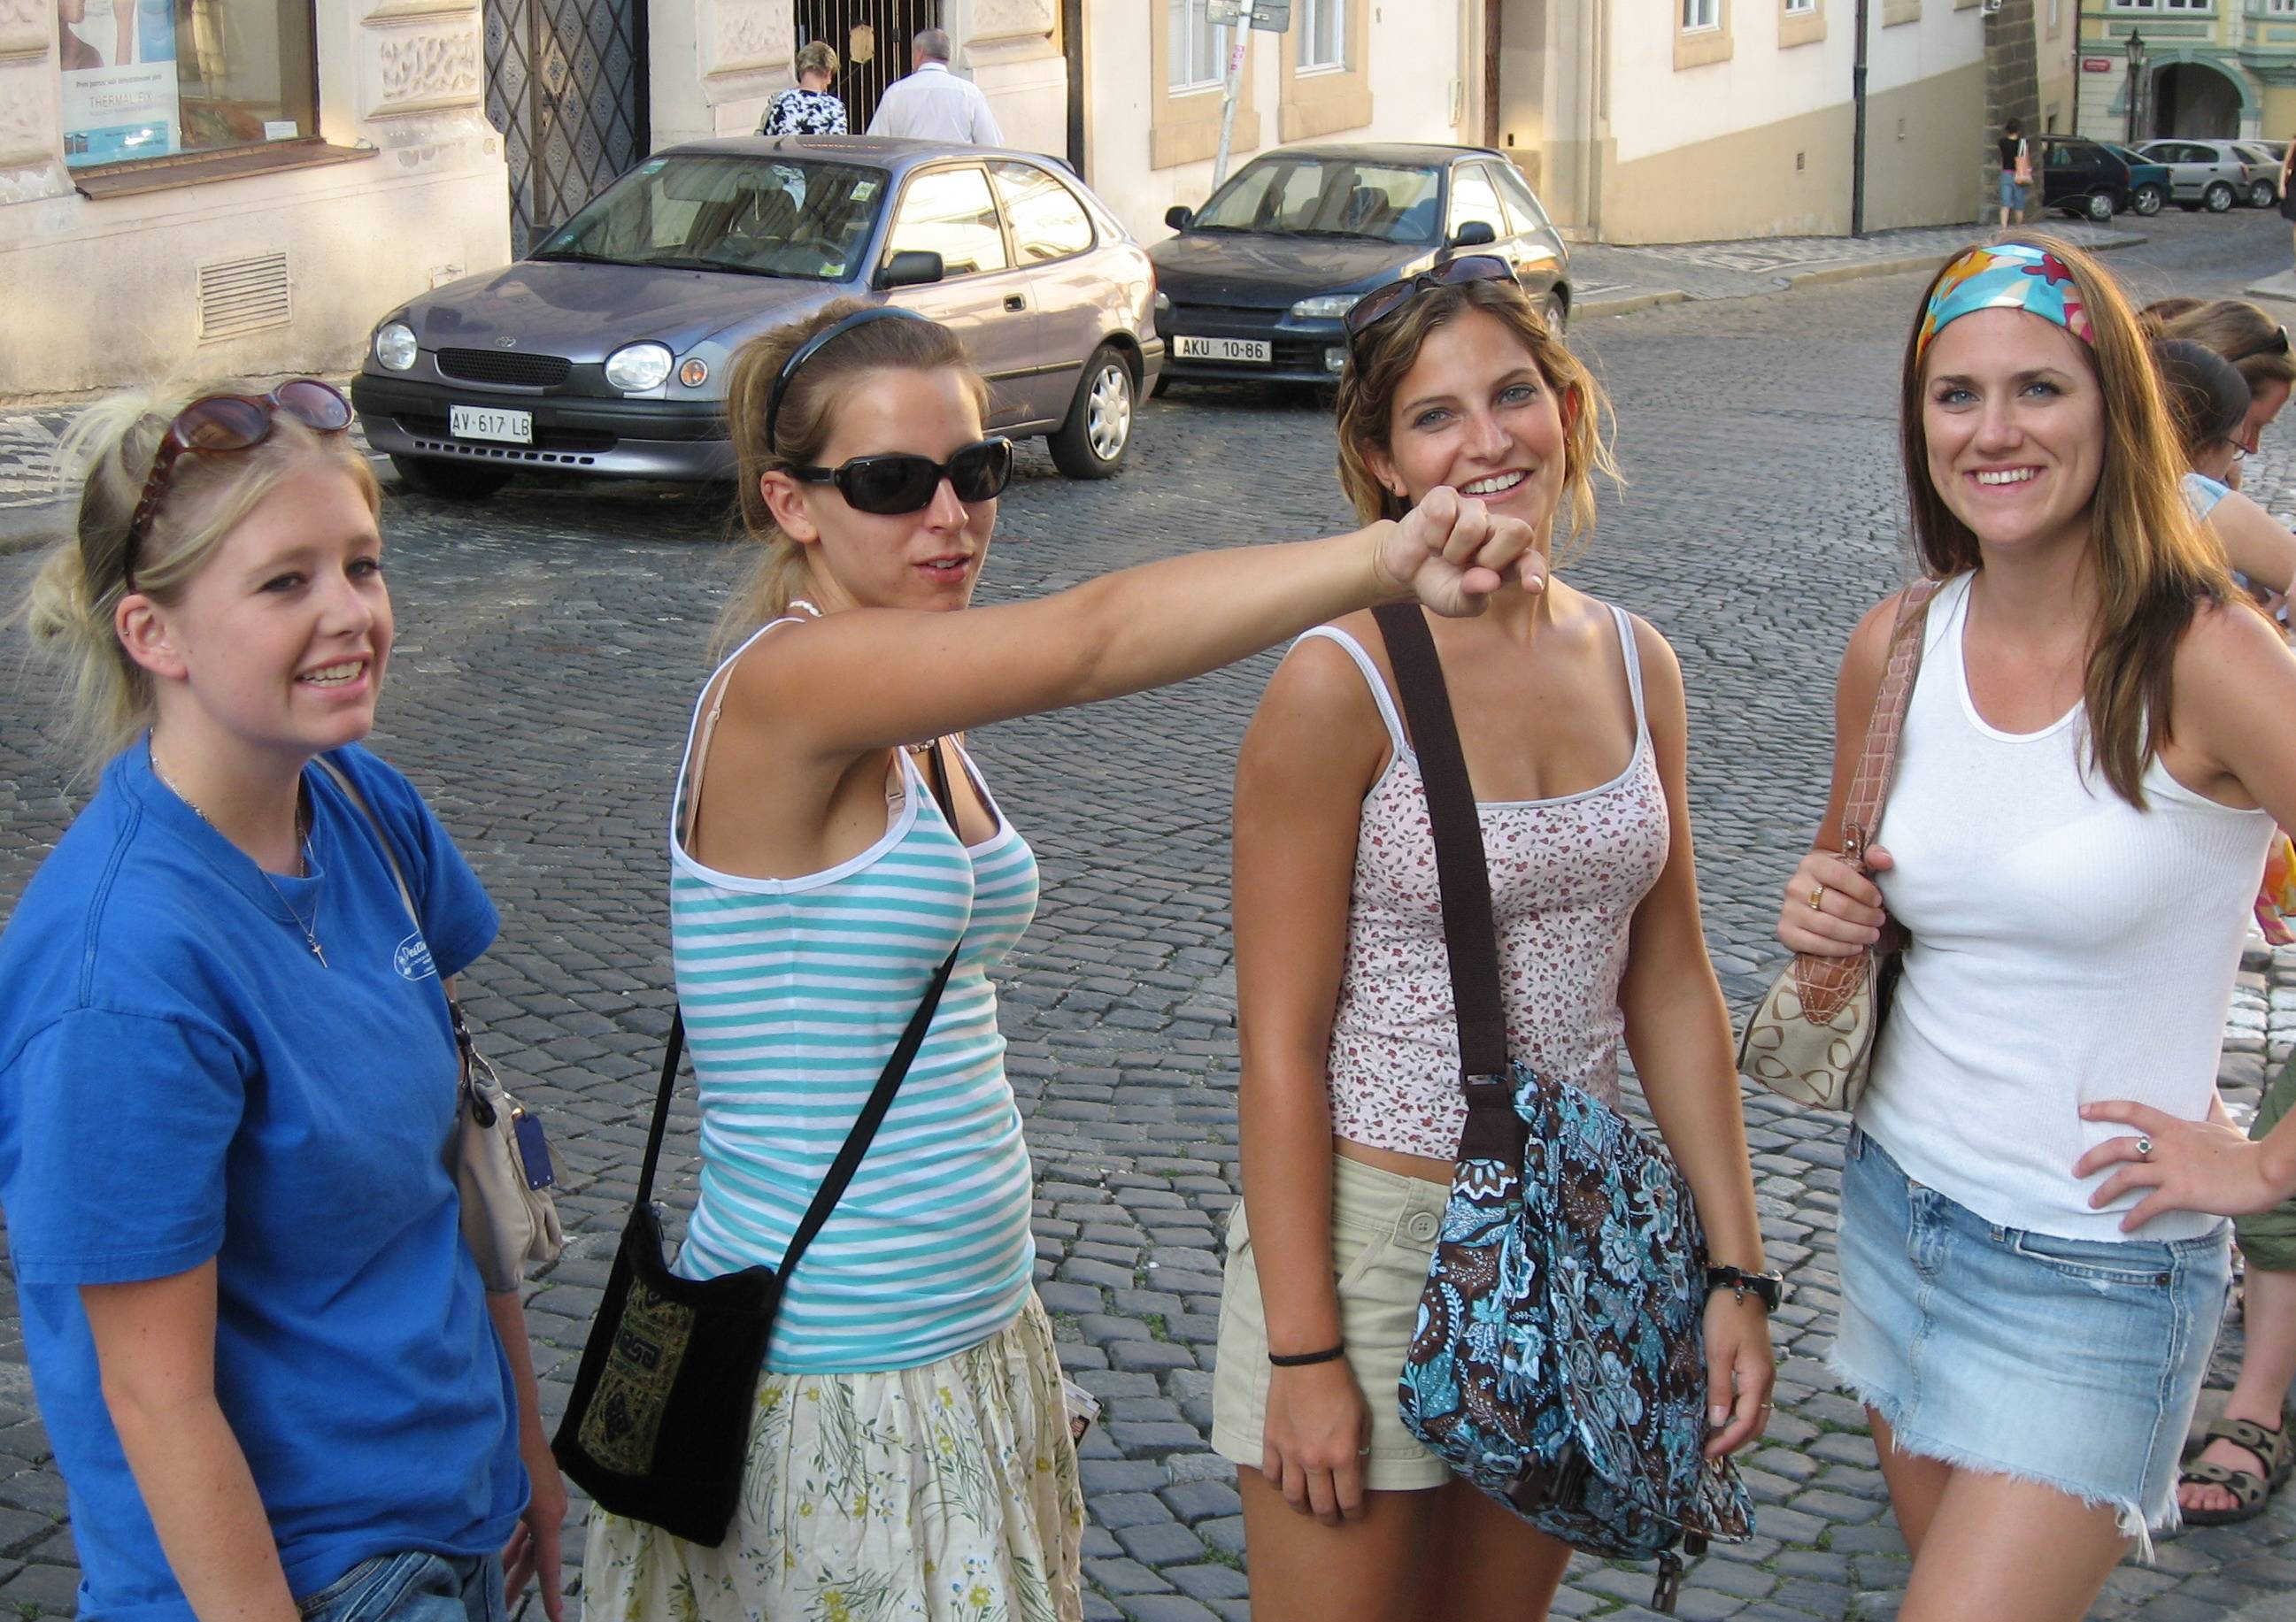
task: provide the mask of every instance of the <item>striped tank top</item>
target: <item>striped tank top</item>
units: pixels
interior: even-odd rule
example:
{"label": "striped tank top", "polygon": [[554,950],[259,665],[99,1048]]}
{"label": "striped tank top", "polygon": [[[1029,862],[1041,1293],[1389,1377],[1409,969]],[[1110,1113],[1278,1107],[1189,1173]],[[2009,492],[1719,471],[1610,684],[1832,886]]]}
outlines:
{"label": "striped tank top", "polygon": [[980,1344],[1017,1316],[1032,1290],[1031,1174],[988,971],[1020,940],[1033,917],[1039,886],[1035,856],[988,795],[968,756],[962,762],[998,825],[989,840],[966,848],[904,750],[897,750],[901,788],[890,795],[887,831],[866,851],[826,871],[784,881],[724,874],[694,860],[672,824],[672,950],[701,1102],[701,1193],[675,1271],[701,1279],[760,1264],[775,1266],[940,962],[956,946],[958,958],[926,1037],[853,1181],[787,1283],[766,1364],[792,1373],[855,1372],[917,1366]]}

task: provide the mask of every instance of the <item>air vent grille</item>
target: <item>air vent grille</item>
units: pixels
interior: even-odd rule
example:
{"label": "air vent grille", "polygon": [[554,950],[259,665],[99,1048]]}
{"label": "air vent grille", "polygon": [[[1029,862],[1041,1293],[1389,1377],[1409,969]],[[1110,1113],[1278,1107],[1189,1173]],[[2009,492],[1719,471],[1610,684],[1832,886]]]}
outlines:
{"label": "air vent grille", "polygon": [[199,340],[208,342],[288,324],[291,318],[291,293],[287,254],[283,251],[199,266],[198,269]]}

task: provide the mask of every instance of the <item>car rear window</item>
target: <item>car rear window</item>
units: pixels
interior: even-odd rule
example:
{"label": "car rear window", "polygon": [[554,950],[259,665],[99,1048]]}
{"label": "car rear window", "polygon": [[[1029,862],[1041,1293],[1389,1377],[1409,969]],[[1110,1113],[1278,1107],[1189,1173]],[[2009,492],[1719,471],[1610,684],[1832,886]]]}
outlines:
{"label": "car rear window", "polygon": [[545,259],[593,259],[825,281],[844,281],[853,274],[883,204],[888,178],[882,170],[846,164],[710,154],[685,154],[649,160],[589,204],[545,242],[534,257]]}
{"label": "car rear window", "polygon": [[1439,225],[1437,171],[1428,168],[1279,153],[1252,163],[1212,197],[1190,224],[1193,230],[1237,231],[1305,236],[1340,236],[1401,242],[1432,242]]}

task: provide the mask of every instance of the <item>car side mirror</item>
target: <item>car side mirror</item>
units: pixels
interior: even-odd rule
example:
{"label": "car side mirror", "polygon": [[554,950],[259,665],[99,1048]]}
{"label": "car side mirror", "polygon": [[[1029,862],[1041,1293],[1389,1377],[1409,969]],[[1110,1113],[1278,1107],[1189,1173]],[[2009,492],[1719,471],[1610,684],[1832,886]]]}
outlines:
{"label": "car side mirror", "polygon": [[1463,223],[1448,238],[1448,246],[1464,247],[1491,244],[1496,241],[1494,230],[1488,222],[1481,220],[1472,220]]}
{"label": "car side mirror", "polygon": [[1175,205],[1168,209],[1164,216],[1164,223],[1174,231],[1185,231],[1193,223],[1193,211],[1185,206]]}
{"label": "car side mirror", "polygon": [[881,289],[895,289],[906,286],[937,283],[944,279],[946,274],[943,258],[939,252],[928,250],[900,250],[892,254],[881,269],[876,278],[876,285]]}

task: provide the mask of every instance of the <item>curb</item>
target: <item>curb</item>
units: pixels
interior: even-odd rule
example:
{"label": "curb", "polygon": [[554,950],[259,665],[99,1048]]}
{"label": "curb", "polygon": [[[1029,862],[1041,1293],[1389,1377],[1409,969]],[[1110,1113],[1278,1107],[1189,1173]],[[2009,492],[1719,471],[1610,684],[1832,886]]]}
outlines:
{"label": "curb", "polygon": [[1620,315],[1688,300],[1692,296],[1682,290],[1629,289],[1620,293],[1594,296],[1573,307],[1570,313],[1573,318],[1600,315]]}
{"label": "curb", "polygon": [[35,504],[0,508],[0,557],[39,549],[65,537],[71,528],[70,504],[58,499]]}

